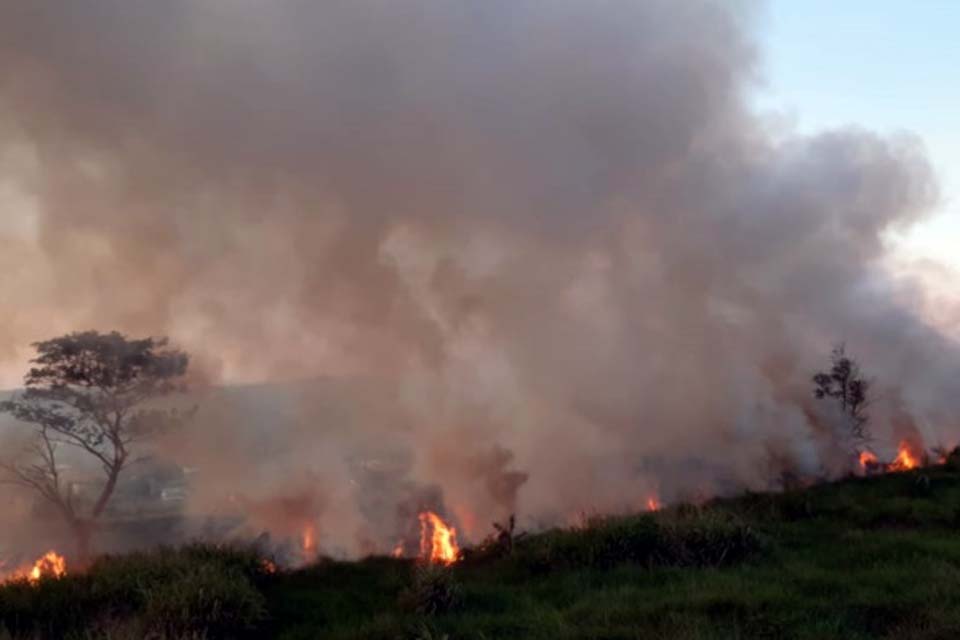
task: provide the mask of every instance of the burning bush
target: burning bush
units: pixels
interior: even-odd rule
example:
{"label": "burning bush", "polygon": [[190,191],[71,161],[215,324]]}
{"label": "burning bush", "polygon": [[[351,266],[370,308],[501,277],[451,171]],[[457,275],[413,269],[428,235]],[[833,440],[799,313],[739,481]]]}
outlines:
{"label": "burning bush", "polygon": [[425,561],[436,564],[450,565],[458,560],[460,556],[460,550],[457,540],[457,530],[448,524],[435,513],[427,511],[420,514],[419,519],[421,529],[420,550],[420,558]]}
{"label": "burning bush", "polygon": [[859,452],[858,457],[861,470],[867,475],[881,473],[908,471],[927,466],[930,458],[920,445],[905,439],[899,441],[895,458],[889,463],[881,462],[873,451],[863,450]]}
{"label": "burning bush", "polygon": [[65,558],[52,549],[35,560],[32,565],[26,565],[7,574],[0,574],[0,582],[25,581],[34,585],[45,579],[55,579],[62,578],[67,572]]}

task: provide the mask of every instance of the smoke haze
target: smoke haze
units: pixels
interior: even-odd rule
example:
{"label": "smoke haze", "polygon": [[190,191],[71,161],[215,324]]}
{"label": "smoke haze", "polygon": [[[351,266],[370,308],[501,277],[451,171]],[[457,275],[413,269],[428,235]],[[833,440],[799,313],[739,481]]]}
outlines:
{"label": "smoke haze", "polygon": [[[474,537],[513,509],[528,523],[557,522],[582,510],[641,508],[652,491],[667,499],[769,485],[783,470],[813,475],[841,472],[844,463],[828,445],[837,418],[811,400],[810,374],[825,364],[832,344],[844,340],[877,385],[872,423],[881,449],[906,428],[929,444],[956,444],[958,345],[921,316],[912,285],[887,275],[885,233],[918,222],[937,202],[937,187],[919,141],[905,135],[891,140],[854,127],[807,137],[772,128],[747,105],[762,71],[753,33],[759,8],[754,3],[662,0],[429,2],[425,0],[230,0],[37,2],[6,2],[0,10],[0,202],[2,217],[0,356],[16,385],[33,341],[86,327],[170,337],[192,354],[202,410],[189,435],[167,443],[171,454],[198,466],[205,480],[192,506],[201,511],[238,492],[273,529],[285,529],[274,501],[283,497],[293,523],[316,518],[328,544],[352,554],[391,543],[397,506],[438,485],[447,509]],[[354,484],[351,459],[392,460],[410,482],[366,507]],[[274,384],[246,395],[218,388],[242,383]]]}

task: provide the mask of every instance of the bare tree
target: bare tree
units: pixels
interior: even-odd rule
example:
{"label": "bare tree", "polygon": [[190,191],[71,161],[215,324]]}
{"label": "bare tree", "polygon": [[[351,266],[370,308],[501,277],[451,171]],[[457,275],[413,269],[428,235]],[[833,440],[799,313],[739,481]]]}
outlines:
{"label": "bare tree", "polygon": [[868,427],[869,417],[866,412],[869,400],[870,381],[864,378],[856,360],[846,354],[845,345],[841,344],[833,349],[831,356],[831,367],[829,371],[816,373],[812,379],[815,386],[814,393],[817,399],[831,398],[837,402],[847,422],[848,434],[854,443],[858,445],[870,439]]}
{"label": "bare tree", "polygon": [[[72,530],[76,539],[78,559],[82,564],[89,560],[91,534],[113,494],[122,471],[135,460],[133,453],[138,443],[180,422],[186,413],[178,410],[151,405],[151,401],[185,389],[183,382],[189,357],[181,351],[168,349],[166,338],[129,339],[116,331],[105,335],[89,330],[33,344],[38,354],[25,378],[25,390],[0,405],[0,412],[8,413],[33,431],[28,450],[16,459],[0,461],[3,480],[30,488],[51,504]],[[93,500],[80,500],[74,494],[72,484],[63,477],[63,456],[67,449],[75,450],[97,462],[103,474]]]}

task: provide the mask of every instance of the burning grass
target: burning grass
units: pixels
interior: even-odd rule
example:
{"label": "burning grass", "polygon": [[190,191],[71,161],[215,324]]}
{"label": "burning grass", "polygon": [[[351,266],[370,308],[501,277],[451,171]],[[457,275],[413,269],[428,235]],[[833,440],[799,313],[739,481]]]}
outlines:
{"label": "burning grass", "polygon": [[[587,638],[668,637],[680,640],[697,638],[764,637],[804,640],[831,638],[915,640],[960,636],[960,470],[952,457],[942,466],[864,477],[777,494],[753,494],[712,502],[702,507],[670,506],[632,516],[594,518],[577,527],[514,536],[512,522],[497,529],[512,542],[461,552],[454,563],[432,562],[433,550],[423,558],[374,557],[355,562],[320,561],[299,571],[266,570],[262,558],[252,551],[203,546],[102,559],[85,574],[0,587],[0,618],[16,638],[125,638],[154,637],[392,639],[433,637],[451,640],[490,638]],[[436,532],[427,526],[431,544]]]}
{"label": "burning grass", "polygon": [[66,559],[55,551],[51,550],[39,557],[33,564],[22,567],[6,574],[0,573],[0,583],[7,582],[17,582],[24,581],[32,585],[36,585],[43,579],[59,579],[66,575],[67,569]]}
{"label": "burning grass", "polygon": [[[911,640],[960,637],[960,537],[960,474],[949,466],[860,478],[780,494],[753,494],[714,502],[702,508],[673,507],[629,517],[595,518],[578,527],[525,536],[507,553],[495,544],[488,555],[476,550],[451,567],[434,566],[443,576],[436,581],[417,579],[412,565],[386,559],[321,565],[275,584],[267,596],[284,622],[277,637],[384,638],[441,638],[609,638],[668,637],[680,640],[699,638],[892,638]],[[428,604],[451,583],[458,597],[452,611],[417,609],[396,593],[420,593]],[[299,614],[309,601],[310,614]]]}
{"label": "burning grass", "polygon": [[460,555],[460,550],[457,540],[457,530],[451,526],[435,513],[427,511],[420,514],[419,518],[421,530],[420,549],[420,559],[433,564],[450,565],[457,561]]}
{"label": "burning grass", "polygon": [[228,637],[254,628],[266,616],[265,601],[257,586],[267,574],[259,556],[251,550],[195,545],[176,550],[168,549],[98,559],[87,572],[68,575],[56,580],[16,581],[0,587],[0,619],[7,632],[18,638],[66,638],[75,633],[79,637],[106,637],[121,632],[136,637]]}

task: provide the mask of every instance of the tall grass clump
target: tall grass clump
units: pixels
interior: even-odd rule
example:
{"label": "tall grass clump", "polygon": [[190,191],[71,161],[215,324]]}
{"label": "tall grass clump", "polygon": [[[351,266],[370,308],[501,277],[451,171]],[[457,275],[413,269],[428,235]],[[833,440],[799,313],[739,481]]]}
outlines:
{"label": "tall grass clump", "polygon": [[717,509],[691,507],[678,509],[666,513],[594,518],[581,527],[555,530],[524,540],[517,548],[513,558],[520,567],[534,573],[575,568],[608,568],[622,564],[637,564],[645,566],[719,566],[738,562],[759,551],[762,546],[758,534],[745,522],[731,513]]}
{"label": "tall grass clump", "polygon": [[742,519],[730,512],[720,509],[683,505],[676,510],[666,513],[659,521],[659,546],[652,559],[652,564],[671,566],[694,567],[717,567],[741,562],[762,549],[762,542],[756,531]]}
{"label": "tall grass clump", "polygon": [[399,602],[401,609],[423,615],[433,615],[451,612],[459,607],[462,601],[462,594],[460,585],[455,579],[452,568],[446,566],[433,564],[418,564],[414,566],[410,584],[400,593]]}

